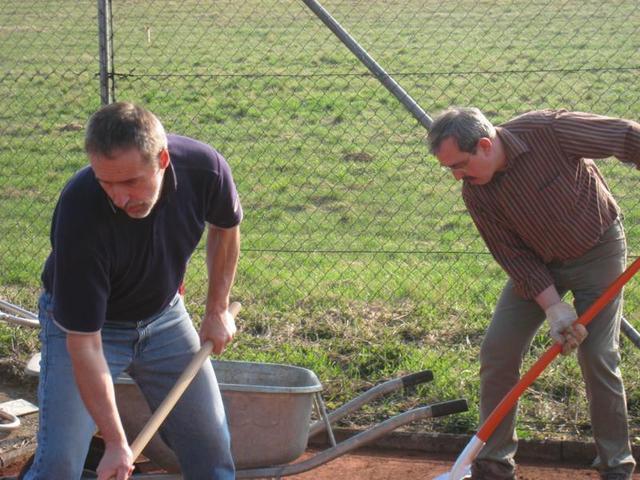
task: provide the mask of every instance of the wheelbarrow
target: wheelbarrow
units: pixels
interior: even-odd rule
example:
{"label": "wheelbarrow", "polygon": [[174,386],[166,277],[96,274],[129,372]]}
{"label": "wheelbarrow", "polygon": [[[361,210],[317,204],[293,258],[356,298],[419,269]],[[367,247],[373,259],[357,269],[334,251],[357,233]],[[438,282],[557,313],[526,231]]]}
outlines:
{"label": "wheelbarrow", "polygon": [[[219,384],[231,434],[232,451],[237,470],[236,478],[278,478],[308,471],[375,440],[399,427],[418,420],[467,411],[467,403],[462,398],[413,409],[390,418],[340,443],[336,443],[331,425],[376,398],[388,393],[432,380],[433,374],[427,370],[387,381],[368,390],[331,413],[327,412],[321,395],[322,385],[313,371],[300,367],[281,364],[212,360]],[[133,380],[124,374],[116,379],[116,401],[128,407],[122,411],[135,412],[135,415],[125,414],[122,419],[128,437],[134,438],[146,423],[151,413],[141,392]],[[144,456],[167,472],[174,474],[179,472],[178,460],[160,437],[156,435],[143,452]],[[305,451],[310,438],[325,431],[331,446],[306,460],[294,463]],[[179,475],[134,475],[134,478],[179,479]],[[318,421],[310,422],[314,407]]]}
{"label": "wheelbarrow", "polygon": [[[233,455],[237,470],[236,478],[278,478],[308,471],[374,441],[401,426],[420,420],[467,411],[467,400],[458,399],[416,408],[394,416],[338,444],[331,428],[336,422],[380,396],[433,380],[433,373],[428,370],[410,374],[384,382],[368,390],[334,411],[328,413],[321,395],[322,385],[313,371],[296,366],[267,363],[211,360],[220,388],[230,429]],[[152,414],[139,388],[127,374],[114,379],[116,399],[125,431],[130,441],[136,437]],[[180,479],[178,462],[173,452],[156,433],[142,453],[151,463],[167,472],[166,474],[135,474],[132,478],[161,480]],[[0,317],[22,325],[37,326],[34,314],[0,300],[0,307],[11,312]],[[326,432],[330,447],[302,461],[295,462],[305,451],[310,437]],[[39,375],[40,354],[35,354],[25,368],[30,375]],[[316,421],[311,421],[314,408]]]}

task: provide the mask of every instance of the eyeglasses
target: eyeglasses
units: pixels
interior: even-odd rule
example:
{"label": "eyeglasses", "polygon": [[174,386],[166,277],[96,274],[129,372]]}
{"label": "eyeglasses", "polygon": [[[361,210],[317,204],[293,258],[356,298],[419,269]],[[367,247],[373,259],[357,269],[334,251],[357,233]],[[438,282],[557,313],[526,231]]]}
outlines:
{"label": "eyeglasses", "polygon": [[466,172],[466,170],[471,160],[471,155],[474,153],[468,153],[467,158],[452,165],[440,165],[443,171],[450,173],[462,172]]}

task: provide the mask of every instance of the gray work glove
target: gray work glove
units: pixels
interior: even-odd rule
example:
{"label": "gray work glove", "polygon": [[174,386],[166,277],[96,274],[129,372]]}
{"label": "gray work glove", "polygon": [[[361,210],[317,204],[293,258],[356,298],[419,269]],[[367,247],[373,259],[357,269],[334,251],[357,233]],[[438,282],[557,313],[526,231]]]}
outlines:
{"label": "gray work glove", "polygon": [[576,349],[588,334],[586,329],[582,324],[573,325],[577,319],[577,315],[575,309],[567,303],[561,301],[549,307],[545,310],[546,318],[549,325],[550,335],[555,342],[562,344],[562,353],[565,355]]}

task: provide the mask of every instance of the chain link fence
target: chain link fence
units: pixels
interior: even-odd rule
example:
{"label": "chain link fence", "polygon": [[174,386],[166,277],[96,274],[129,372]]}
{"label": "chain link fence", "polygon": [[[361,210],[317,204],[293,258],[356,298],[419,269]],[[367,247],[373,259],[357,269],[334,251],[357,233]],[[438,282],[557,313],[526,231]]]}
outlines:
{"label": "chain link fence", "polygon": [[[0,297],[35,309],[40,271],[49,249],[49,223],[58,193],[72,173],[86,163],[82,148],[84,123],[101,103],[116,100],[140,102],[159,115],[168,130],[210,142],[230,161],[245,210],[242,253],[234,296],[243,302],[243,332],[229,354],[239,358],[296,363],[313,367],[324,382],[331,404],[370,383],[406,370],[433,368],[437,385],[421,391],[419,400],[466,396],[474,406],[466,419],[436,424],[440,430],[471,432],[477,427],[478,348],[505,276],[487,251],[464,208],[458,184],[427,155],[424,129],[300,0],[199,1],[103,0],[96,2],[22,0],[5,2],[0,17],[0,200]],[[325,0],[323,5],[431,116],[451,105],[476,105],[497,124],[530,109],[563,108],[640,119],[640,5],[636,0],[596,1],[539,1]],[[579,436],[590,433],[577,362],[567,358],[536,383],[522,406],[522,432]],[[638,256],[638,174],[609,159],[599,164],[622,208],[632,257]],[[636,367],[639,358],[633,346],[623,340],[623,366],[634,433],[640,425],[640,395]],[[187,277],[187,299],[197,321],[205,295],[203,249],[194,254]],[[639,288],[629,285],[625,315],[632,324],[640,324],[636,310]],[[545,334],[535,340],[530,357],[535,360],[548,344]],[[376,414],[366,412],[356,423],[373,421]],[[399,401],[385,405],[391,412]]]}

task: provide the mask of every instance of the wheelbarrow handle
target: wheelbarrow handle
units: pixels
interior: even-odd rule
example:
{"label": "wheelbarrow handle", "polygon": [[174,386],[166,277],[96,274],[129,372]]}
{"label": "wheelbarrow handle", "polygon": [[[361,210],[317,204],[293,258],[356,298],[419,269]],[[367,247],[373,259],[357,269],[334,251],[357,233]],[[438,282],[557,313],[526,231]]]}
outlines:
{"label": "wheelbarrow handle", "polygon": [[432,371],[428,370],[424,370],[419,372],[408,374],[400,378],[403,388],[407,388],[418,385],[424,383],[432,381],[434,377]]}
{"label": "wheelbarrow handle", "polygon": [[[132,444],[131,449],[133,453],[133,458],[136,460],[180,398],[211,353],[213,348],[212,342],[206,341],[187,366],[167,396],[149,419]],[[234,319],[240,310],[241,306],[239,302],[233,302],[229,307],[229,311]]]}
{"label": "wheelbarrow handle", "polygon": [[310,438],[328,429],[339,420],[352,413],[373,400],[382,396],[396,391],[402,388],[409,388],[424,383],[432,381],[434,377],[432,371],[427,370],[408,374],[401,377],[392,379],[378,385],[364,392],[355,398],[328,414],[325,421],[319,420],[313,423],[310,427],[308,435]]}
{"label": "wheelbarrow handle", "polygon": [[468,411],[468,403],[466,399],[459,399],[455,400],[446,401],[430,405],[432,415],[430,415],[434,418]]}

